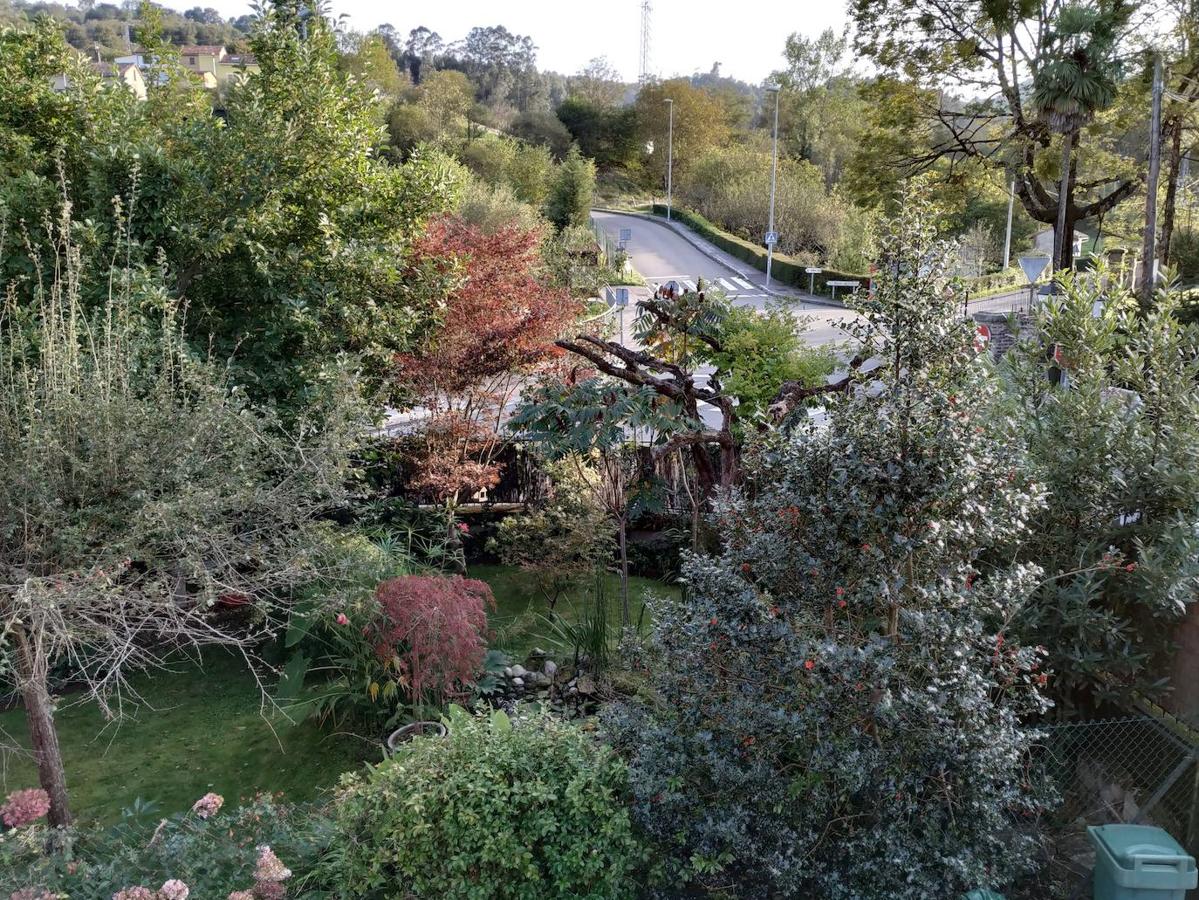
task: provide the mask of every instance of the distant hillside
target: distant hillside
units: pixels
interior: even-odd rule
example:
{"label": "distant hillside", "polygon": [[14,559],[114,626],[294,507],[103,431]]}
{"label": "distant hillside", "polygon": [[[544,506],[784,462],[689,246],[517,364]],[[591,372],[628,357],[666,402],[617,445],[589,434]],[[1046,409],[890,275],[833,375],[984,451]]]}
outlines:
{"label": "distant hillside", "polygon": [[[77,6],[48,2],[30,2],[26,0],[0,0],[0,23],[12,23],[30,19],[38,15],[49,15],[61,22],[68,42],[78,49],[90,54],[98,49],[102,58],[109,59],[129,52],[130,42],[137,43],[137,11],[109,3],[95,3],[90,0],[81,0]],[[245,38],[250,27],[251,16],[247,15],[227,21],[215,9],[196,6],[182,13],[161,6],[163,38],[176,45],[198,44],[236,46]]]}

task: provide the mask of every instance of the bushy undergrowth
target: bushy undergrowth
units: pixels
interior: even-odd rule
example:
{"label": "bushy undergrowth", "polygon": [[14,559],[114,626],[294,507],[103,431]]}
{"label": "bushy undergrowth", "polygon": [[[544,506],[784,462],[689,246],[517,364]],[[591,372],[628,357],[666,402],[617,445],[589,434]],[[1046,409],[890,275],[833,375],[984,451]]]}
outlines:
{"label": "bushy undergrowth", "polygon": [[626,807],[627,769],[615,754],[575,727],[546,717],[510,720],[502,712],[478,719],[452,708],[447,738],[417,737],[392,758],[363,776],[346,776],[336,812],[336,837],[321,867],[321,881],[338,885],[342,897],[393,898],[401,885],[412,897],[481,900],[540,900],[551,897],[620,898],[635,895],[635,872],[643,857]]}
{"label": "bushy undergrowth", "polygon": [[[49,891],[50,896],[107,900],[122,891],[129,897],[139,896],[135,889],[140,887],[157,900],[171,896],[159,888],[176,881],[196,900],[222,900],[237,890],[253,897],[304,896],[299,886],[308,867],[321,855],[330,834],[329,821],[317,805],[290,806],[264,795],[243,806],[222,812],[223,799],[208,794],[189,812],[160,819],[149,810],[129,810],[123,823],[112,828],[76,828],[52,832],[39,825],[0,832],[0,898],[25,889],[32,898]],[[175,884],[173,894],[183,895]]]}

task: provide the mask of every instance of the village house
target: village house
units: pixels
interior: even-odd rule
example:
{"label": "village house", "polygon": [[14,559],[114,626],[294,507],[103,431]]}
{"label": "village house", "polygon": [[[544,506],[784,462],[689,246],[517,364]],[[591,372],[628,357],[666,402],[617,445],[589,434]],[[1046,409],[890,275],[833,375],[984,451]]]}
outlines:
{"label": "village house", "polygon": [[[131,91],[138,100],[145,100],[147,96],[146,83],[140,68],[132,63],[110,63],[97,59],[89,59],[86,64],[100,76],[104,85],[121,85]],[[52,88],[56,91],[66,90],[70,83],[70,78],[66,72],[55,75],[51,79]]]}
{"label": "village house", "polygon": [[[233,76],[259,71],[258,65],[252,54],[230,54],[222,45],[187,45],[177,48],[181,65],[199,78],[206,89],[217,89]],[[119,65],[132,64],[144,71],[153,63],[141,48],[114,61]]]}

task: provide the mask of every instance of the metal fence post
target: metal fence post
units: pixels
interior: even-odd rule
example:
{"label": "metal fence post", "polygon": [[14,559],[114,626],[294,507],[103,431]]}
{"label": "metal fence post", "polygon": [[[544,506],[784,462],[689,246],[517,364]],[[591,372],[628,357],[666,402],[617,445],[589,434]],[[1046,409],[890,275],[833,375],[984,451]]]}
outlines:
{"label": "metal fence post", "polygon": [[1185,845],[1189,852],[1195,853],[1199,851],[1199,755],[1191,757],[1193,769],[1191,781],[1192,785],[1189,821],[1187,827]]}

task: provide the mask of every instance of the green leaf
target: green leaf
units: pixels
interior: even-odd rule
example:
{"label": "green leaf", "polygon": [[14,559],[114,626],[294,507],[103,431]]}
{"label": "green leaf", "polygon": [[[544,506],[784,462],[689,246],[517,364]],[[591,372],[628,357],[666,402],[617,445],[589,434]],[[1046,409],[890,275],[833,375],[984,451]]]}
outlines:
{"label": "green leaf", "polygon": [[303,688],[303,684],[309,665],[307,658],[302,652],[296,652],[288,659],[275,691],[275,700],[279,705],[284,706],[296,703],[299,699]]}
{"label": "green leaf", "polygon": [[508,715],[502,710],[495,710],[491,715],[490,720],[490,724],[493,731],[500,733],[510,732],[512,729],[512,724]]}

